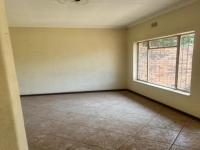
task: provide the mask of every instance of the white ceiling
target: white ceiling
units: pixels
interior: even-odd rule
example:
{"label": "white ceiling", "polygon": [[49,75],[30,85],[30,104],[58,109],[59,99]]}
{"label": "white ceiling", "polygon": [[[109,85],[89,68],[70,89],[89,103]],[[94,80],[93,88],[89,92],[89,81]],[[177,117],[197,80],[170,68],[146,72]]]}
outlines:
{"label": "white ceiling", "polygon": [[[8,20],[10,26],[36,27],[122,27],[130,25],[131,23],[135,23],[143,19],[164,11],[178,7],[184,5],[189,2],[194,0],[88,0],[89,3],[83,3],[87,0],[84,0],[82,5],[77,3],[72,2],[68,2],[64,4],[58,3],[57,0],[6,0]],[[73,1],[69,0],[67,1]]]}

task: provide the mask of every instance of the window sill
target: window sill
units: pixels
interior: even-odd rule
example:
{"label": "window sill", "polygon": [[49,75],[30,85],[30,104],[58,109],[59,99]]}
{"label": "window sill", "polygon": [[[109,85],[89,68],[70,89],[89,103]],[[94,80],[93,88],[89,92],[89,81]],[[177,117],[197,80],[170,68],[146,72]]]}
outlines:
{"label": "window sill", "polygon": [[157,85],[145,82],[137,80],[135,80],[133,81],[141,84],[143,84],[157,88],[165,90],[176,93],[186,96],[191,96],[191,93],[184,92],[182,91],[169,88]]}

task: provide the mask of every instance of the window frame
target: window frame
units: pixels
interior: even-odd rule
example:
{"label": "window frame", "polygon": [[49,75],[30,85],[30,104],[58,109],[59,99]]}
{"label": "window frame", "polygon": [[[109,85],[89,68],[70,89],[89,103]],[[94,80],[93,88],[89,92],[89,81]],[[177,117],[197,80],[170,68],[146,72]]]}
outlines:
{"label": "window frame", "polygon": [[[180,54],[181,46],[180,48],[181,38],[182,36],[190,34],[194,34],[194,45],[193,50],[194,52],[195,42],[195,35],[196,37],[195,31],[188,31],[190,32],[186,32],[172,35],[160,37],[155,38],[151,39],[144,40],[136,42],[137,46],[137,56],[136,73],[136,81],[137,81],[141,82],[145,84],[145,83],[149,85],[149,84],[158,87],[169,88],[167,89],[178,91],[189,94],[191,93],[191,88],[190,86],[190,91],[185,90],[181,89],[178,88],[178,82],[179,66],[179,62]],[[176,62],[175,79],[175,84],[174,88],[158,84],[149,82],[149,62],[149,50],[153,49],[166,48],[175,48],[175,47],[177,48],[176,53]],[[147,79],[146,81],[144,80],[139,79],[139,73],[138,75],[139,69],[139,44],[144,42],[147,42]],[[150,48],[149,44],[150,42],[150,41],[162,39],[171,38],[173,37],[177,37],[177,46],[166,46],[155,48]],[[192,61],[193,63],[193,59],[192,57]],[[191,73],[192,75],[192,70]]]}

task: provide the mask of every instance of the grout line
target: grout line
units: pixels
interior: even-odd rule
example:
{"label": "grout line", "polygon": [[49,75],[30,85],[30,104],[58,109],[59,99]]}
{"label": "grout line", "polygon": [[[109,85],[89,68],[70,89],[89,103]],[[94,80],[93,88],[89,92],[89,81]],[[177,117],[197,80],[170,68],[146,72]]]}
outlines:
{"label": "grout line", "polygon": [[[60,135],[55,135],[48,133],[50,134],[46,134],[49,135],[60,138],[66,140],[74,142],[74,144],[79,144],[86,145],[92,147],[94,147],[103,148],[98,145],[95,145],[89,144],[85,142],[80,142],[82,141],[71,139],[66,137],[58,136]],[[73,147],[72,145],[70,148]]]}
{"label": "grout line", "polygon": [[[134,136],[128,135],[132,138],[138,139],[137,138],[137,134],[141,132],[144,128],[148,126],[148,124],[153,120],[148,120],[150,121],[146,121],[148,122],[144,125],[137,131],[136,132]],[[123,146],[131,140],[129,139],[116,150],[118,150]],[[154,141],[146,138],[145,138],[146,139],[150,141]],[[140,138],[139,140],[141,140]],[[152,117],[153,119],[153,116]]]}
{"label": "grout line", "polygon": [[181,127],[183,128],[181,129],[176,137],[170,147],[169,150],[171,150],[172,147],[175,143],[183,129],[185,127]]}

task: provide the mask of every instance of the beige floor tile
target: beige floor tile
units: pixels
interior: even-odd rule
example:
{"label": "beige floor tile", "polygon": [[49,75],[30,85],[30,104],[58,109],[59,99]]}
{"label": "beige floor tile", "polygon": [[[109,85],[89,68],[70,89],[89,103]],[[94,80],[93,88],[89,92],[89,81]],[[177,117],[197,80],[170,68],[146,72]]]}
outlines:
{"label": "beige floor tile", "polygon": [[169,150],[198,150],[200,149],[196,149],[189,147],[185,147],[181,146],[173,145],[171,149]]}
{"label": "beige floor tile", "polygon": [[141,139],[143,140],[132,139],[130,140],[118,149],[121,150],[168,150],[170,148],[170,144],[158,142],[149,140]]}
{"label": "beige floor tile", "polygon": [[123,114],[119,115],[118,119],[116,116],[116,119],[121,121],[122,122],[127,122],[131,124],[145,125],[153,118],[149,117],[148,117],[144,115],[139,115],[136,113],[125,113],[127,114]]}
{"label": "beige floor tile", "polygon": [[143,128],[139,133],[138,131],[137,138],[142,139],[144,138],[147,139],[159,142],[163,142],[171,144],[173,143],[179,132],[177,131],[167,129],[155,128],[149,127],[147,127]]}
{"label": "beige floor tile", "polygon": [[185,121],[177,119],[171,118],[169,118],[158,116],[156,117],[155,117],[150,121],[148,125],[151,126],[149,127],[160,128],[167,129],[180,131],[183,127],[185,125]]}
{"label": "beige floor tile", "polygon": [[46,120],[41,118],[35,117],[34,118],[32,121],[25,125],[25,128],[28,135],[31,135],[36,133],[47,134],[53,134],[58,127],[61,126],[62,123],[57,121],[51,120]]}
{"label": "beige floor tile", "polygon": [[118,120],[111,118],[110,119],[106,118],[96,118],[98,119],[94,119],[93,122],[91,122],[90,126],[95,128],[99,128],[111,131],[122,133],[128,135],[134,136],[134,135],[145,125],[140,122],[139,124],[136,119],[135,122],[135,123],[128,121]]}
{"label": "beige floor tile", "polygon": [[85,144],[77,143],[73,141],[64,139],[64,138],[52,136],[50,135],[45,135],[41,136],[33,137],[32,140],[33,140],[32,143],[29,144],[29,149],[32,150],[104,150],[100,148],[99,147],[91,146]]}
{"label": "beige floor tile", "polygon": [[105,150],[117,150],[120,146],[120,150],[136,150],[157,150],[164,149],[173,143],[184,123],[183,133],[177,139],[175,144],[180,146],[173,146],[173,148],[184,150],[189,147],[193,150],[192,148],[200,149],[199,146],[199,130],[200,128],[199,121],[191,118],[186,115],[142,97],[126,91],[121,92],[101,92],[77,94],[66,94],[42,96],[31,96],[22,98],[22,104],[28,141],[31,148],[31,150]]}
{"label": "beige floor tile", "polygon": [[75,135],[74,133],[75,133],[78,128],[80,128],[80,125],[71,124],[65,125],[67,124],[60,124],[60,125],[55,127],[50,133],[51,134],[59,137],[63,137],[64,138],[73,140]]}
{"label": "beige floor tile", "polygon": [[40,134],[39,136],[38,134],[36,135],[31,137],[31,140],[29,140],[29,149],[32,150],[64,150],[68,149],[74,145],[75,143],[71,141],[67,140],[64,139],[59,137],[48,135]]}
{"label": "beige floor tile", "polygon": [[188,147],[197,148],[195,149],[200,149],[200,135],[199,133],[183,132],[178,136],[178,137],[175,143],[175,145],[183,146]]}
{"label": "beige floor tile", "polygon": [[190,117],[189,116],[185,114],[175,110],[171,108],[166,107],[162,109],[159,113],[160,116],[166,118],[171,119],[175,119],[182,120],[186,122],[187,122]]}
{"label": "beige floor tile", "polygon": [[127,142],[127,141],[129,137],[126,135],[124,135],[119,133],[111,132],[104,130],[102,130],[100,131],[86,139],[86,144],[91,145],[98,146],[104,149],[116,150],[117,149],[126,142]]}
{"label": "beige floor tile", "polygon": [[193,118],[189,120],[183,129],[183,131],[189,132],[198,133],[200,134],[200,120],[199,119],[195,119]]}
{"label": "beige floor tile", "polygon": [[90,115],[86,115],[71,113],[73,114],[67,114],[69,115],[65,114],[64,113],[65,117],[57,120],[64,122],[63,123],[67,125],[68,124],[73,124],[71,123],[76,124],[77,124],[85,126],[87,126],[92,118]]}
{"label": "beige floor tile", "polygon": [[74,144],[73,146],[68,149],[65,150],[106,150],[101,148],[100,147],[87,145],[85,144]]}
{"label": "beige floor tile", "polygon": [[95,134],[99,131],[100,131],[100,129],[96,129],[88,127],[82,126],[78,126],[80,127],[77,127],[75,131],[73,133],[69,138],[75,141],[82,142],[83,144],[86,140],[86,139]]}

